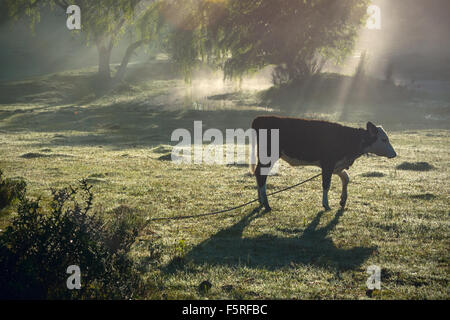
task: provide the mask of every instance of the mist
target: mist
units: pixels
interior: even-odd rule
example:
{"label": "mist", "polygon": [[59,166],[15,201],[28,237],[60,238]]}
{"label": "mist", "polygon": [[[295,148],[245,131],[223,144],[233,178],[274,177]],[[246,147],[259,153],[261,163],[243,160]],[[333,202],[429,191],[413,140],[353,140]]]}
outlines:
{"label": "mist", "polygon": [[[449,299],[450,66],[450,0],[169,0],[71,1],[81,11],[79,30],[68,30],[64,0],[0,0],[0,273],[0,299],[41,300],[167,300],[160,311],[171,318],[180,318],[179,304],[171,308],[169,300],[189,300],[189,306],[217,300],[234,300],[236,309],[242,300],[263,300],[270,318],[281,318],[271,304],[281,299],[299,309],[296,300]],[[238,310],[249,312],[260,304],[251,303]],[[220,161],[206,161],[212,154]],[[31,28],[33,18],[40,20]]]}

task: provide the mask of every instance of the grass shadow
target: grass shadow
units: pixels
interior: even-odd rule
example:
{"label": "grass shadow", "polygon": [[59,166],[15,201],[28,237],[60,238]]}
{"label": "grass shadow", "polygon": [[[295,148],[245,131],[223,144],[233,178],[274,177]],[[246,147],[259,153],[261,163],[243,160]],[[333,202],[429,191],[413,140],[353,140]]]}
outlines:
{"label": "grass shadow", "polygon": [[[323,227],[318,227],[321,219],[326,211],[320,211],[309,225],[303,230],[286,228],[277,230],[287,235],[282,237],[269,234],[263,234],[256,237],[243,237],[243,231],[254,220],[262,217],[267,213],[253,210],[235,224],[222,230],[196,246],[186,254],[183,260],[199,265],[203,264],[222,265],[233,267],[245,266],[255,268],[262,268],[268,270],[276,270],[293,264],[314,265],[319,267],[341,271],[358,268],[372,253],[377,247],[356,247],[349,249],[338,248],[328,235],[338,223],[344,211],[339,209],[332,220]],[[171,274],[185,267],[178,259],[173,259],[163,268],[163,272]]]}
{"label": "grass shadow", "polygon": [[[193,136],[193,121],[203,121],[204,131],[208,128],[216,128],[224,132],[228,128],[241,128],[245,130],[249,128],[254,117],[266,113],[258,110],[211,110],[207,111],[189,110],[163,110],[158,106],[124,103],[118,103],[108,107],[94,106],[87,108],[61,107],[55,110],[48,110],[37,113],[33,112],[20,114],[2,123],[1,129],[11,132],[40,132],[55,133],[52,140],[51,136],[47,142],[38,142],[39,148],[51,148],[55,146],[109,146],[113,148],[122,149],[139,146],[148,147],[171,144],[170,137],[175,129],[184,128],[189,130]],[[61,135],[60,132],[68,132],[68,135]]]}

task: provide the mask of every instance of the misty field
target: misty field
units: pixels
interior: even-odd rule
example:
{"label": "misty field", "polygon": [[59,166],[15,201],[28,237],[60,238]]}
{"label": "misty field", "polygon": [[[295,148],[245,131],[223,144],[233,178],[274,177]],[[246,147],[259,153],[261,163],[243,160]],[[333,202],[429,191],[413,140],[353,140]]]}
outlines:
{"label": "misty field", "polygon": [[[74,72],[14,83],[3,83],[0,89],[3,95],[0,107],[0,167],[8,178],[22,178],[27,182],[29,196],[50,199],[50,189],[75,184],[84,177],[94,188],[94,209],[107,215],[119,207],[128,209],[147,222],[133,248],[132,254],[143,276],[155,286],[142,298],[153,299],[449,299],[450,199],[450,132],[445,124],[437,128],[409,127],[391,119],[391,130],[386,126],[392,143],[398,155],[395,159],[362,156],[350,169],[349,199],[345,210],[339,210],[340,179],[333,176],[330,198],[331,211],[323,211],[321,205],[321,183],[319,179],[270,198],[272,212],[258,211],[256,203],[228,213],[195,219],[156,221],[150,219],[198,214],[231,207],[253,199],[257,196],[255,180],[246,166],[175,164],[170,161],[170,135],[177,127],[192,130],[194,120],[203,122],[204,128],[248,128],[255,115],[274,111],[259,106],[251,92],[231,94],[200,100],[188,95],[182,81],[162,78],[136,86],[131,84],[103,97],[90,96],[84,73]],[[268,178],[268,192],[276,191],[319,173],[315,167],[292,168],[282,161],[278,175]],[[367,269],[371,264],[381,267],[381,290],[366,291]],[[368,113],[361,112],[344,123],[357,127],[365,125]],[[4,229],[15,215],[11,207],[0,215],[0,229]],[[339,120],[334,113],[309,113],[308,116]],[[198,289],[203,280],[213,285],[206,293]],[[407,118],[412,115],[402,110],[399,117]],[[73,104],[73,95],[84,97]]]}

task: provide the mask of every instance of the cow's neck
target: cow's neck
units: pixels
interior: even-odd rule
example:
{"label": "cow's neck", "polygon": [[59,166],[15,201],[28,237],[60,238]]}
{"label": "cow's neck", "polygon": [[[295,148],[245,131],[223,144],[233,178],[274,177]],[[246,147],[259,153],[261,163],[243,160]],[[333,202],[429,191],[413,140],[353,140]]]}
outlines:
{"label": "cow's neck", "polygon": [[360,144],[358,152],[358,157],[362,156],[363,154],[367,154],[367,148],[376,141],[377,137],[373,137],[366,131],[368,130],[360,129],[359,128],[360,140]]}
{"label": "cow's neck", "polygon": [[352,152],[353,153],[346,156],[347,160],[350,160],[353,164],[353,161],[365,154],[367,154],[366,150],[368,146],[374,142],[372,137],[368,134],[366,130],[362,129],[358,129],[359,144],[356,149]]}

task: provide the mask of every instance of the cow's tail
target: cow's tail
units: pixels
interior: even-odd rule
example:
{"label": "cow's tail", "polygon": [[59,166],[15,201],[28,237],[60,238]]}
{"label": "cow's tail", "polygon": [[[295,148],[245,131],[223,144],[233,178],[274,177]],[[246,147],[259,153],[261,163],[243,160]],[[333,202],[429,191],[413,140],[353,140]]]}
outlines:
{"label": "cow's tail", "polygon": [[253,121],[252,126],[252,136],[250,149],[249,168],[251,174],[254,175],[256,170],[257,164],[259,160],[258,158],[259,150],[258,145],[259,147],[258,140],[258,132],[255,123],[255,121]]}

